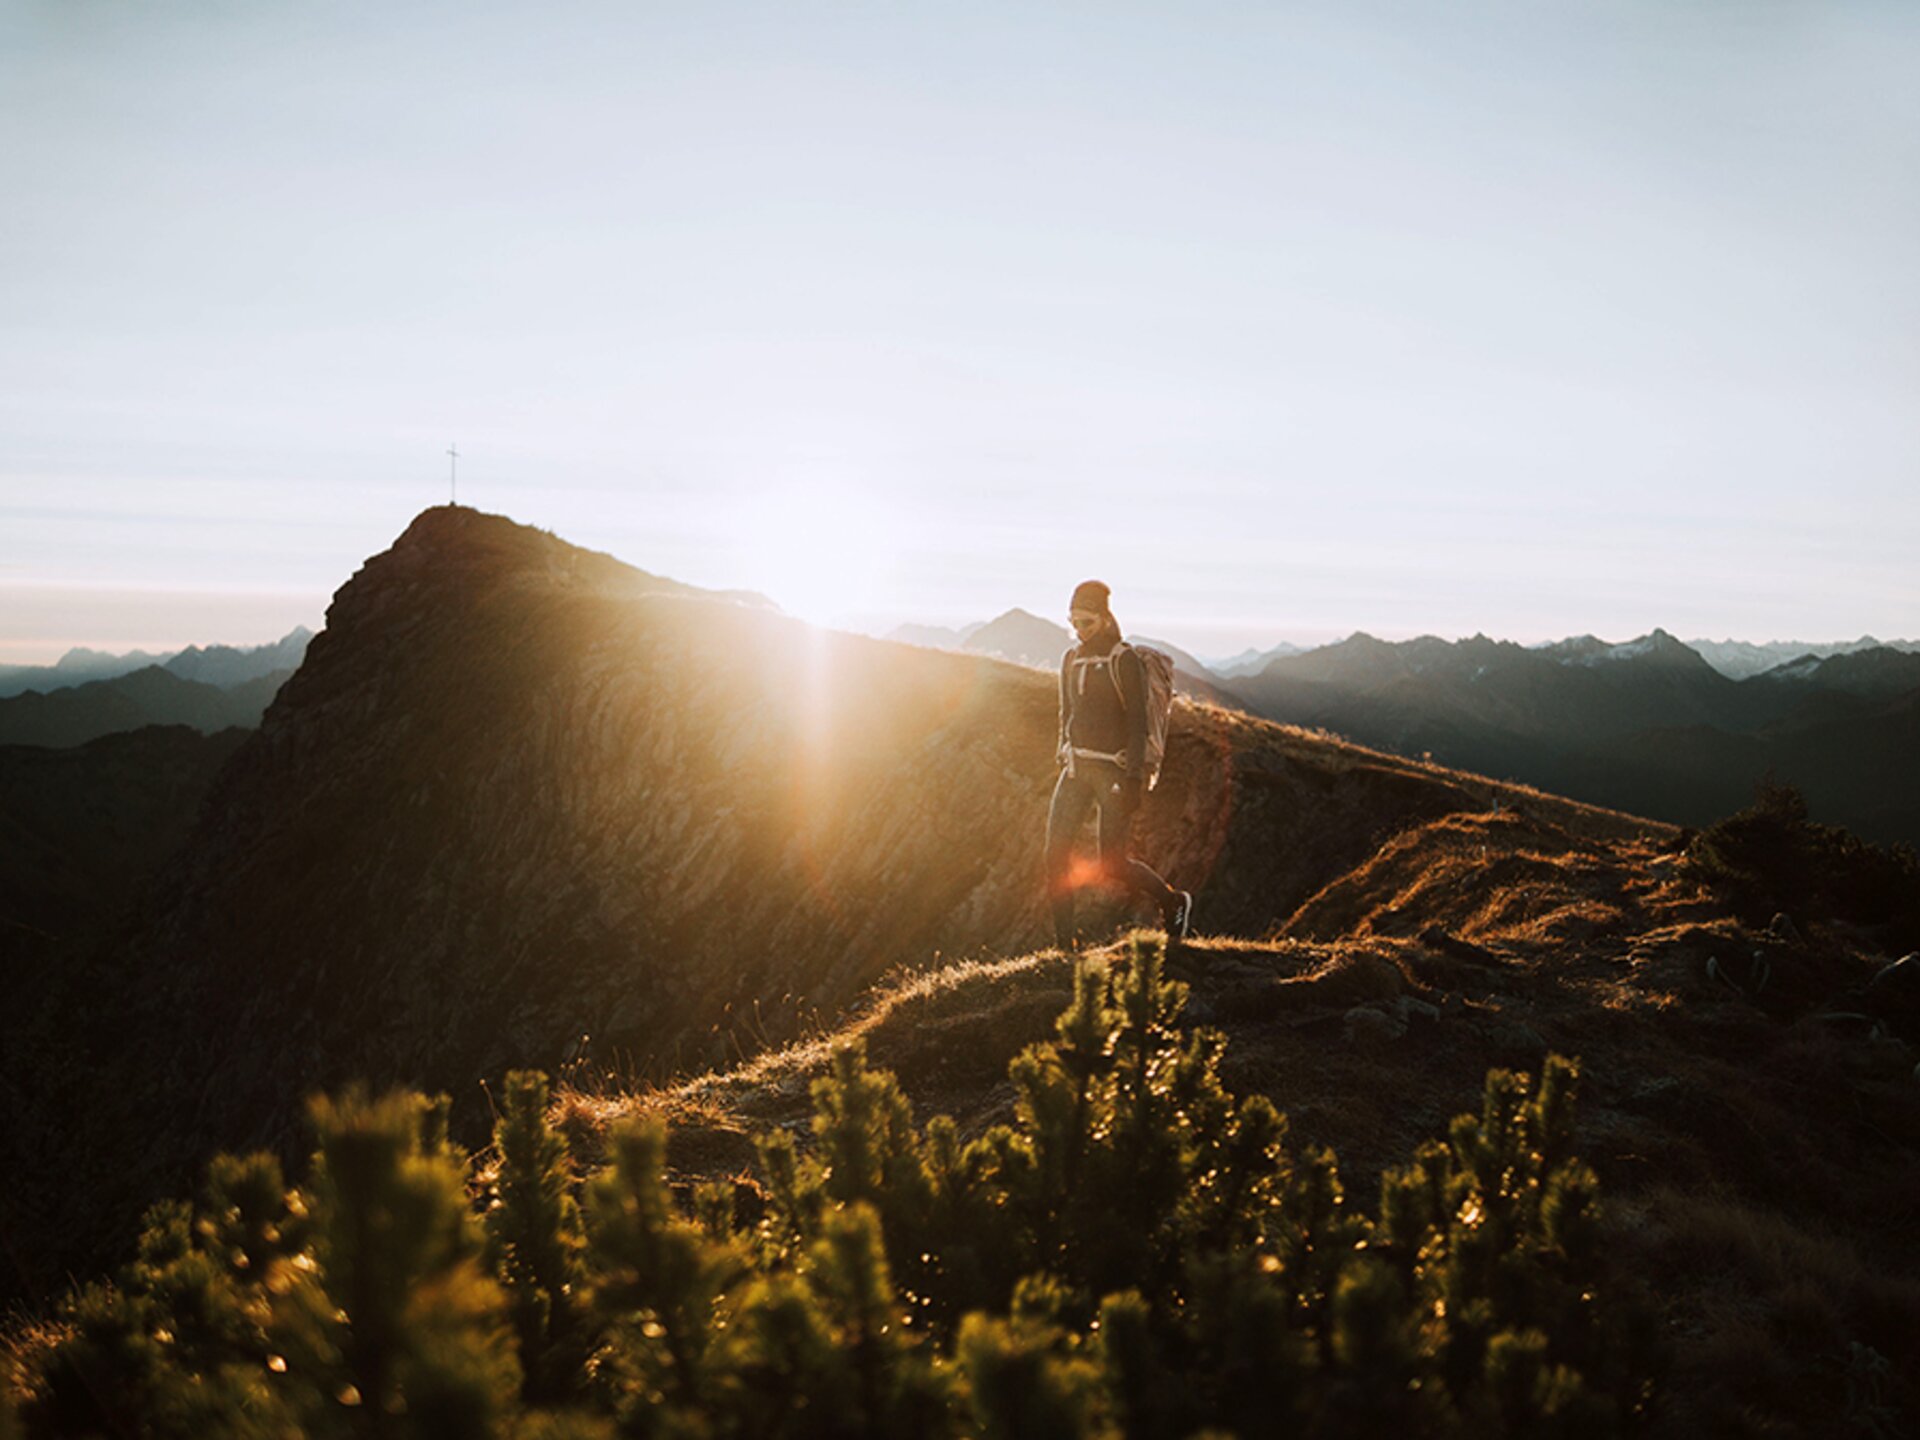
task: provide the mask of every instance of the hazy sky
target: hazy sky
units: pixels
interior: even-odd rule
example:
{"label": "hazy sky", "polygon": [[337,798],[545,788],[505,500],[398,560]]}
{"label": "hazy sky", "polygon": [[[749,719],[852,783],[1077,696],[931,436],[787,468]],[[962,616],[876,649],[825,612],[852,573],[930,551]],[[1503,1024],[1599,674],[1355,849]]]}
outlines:
{"label": "hazy sky", "polygon": [[460,498],[685,581],[762,589],[800,615],[864,625],[985,618],[1015,604],[1057,617],[1077,579],[1106,577],[1124,623],[1207,653],[1350,632],[1629,637],[1650,628],[1756,639],[1920,634],[1920,4],[1657,0],[1540,4],[923,4],[409,3],[405,0],[0,0],[0,660],[48,661],[67,647],[255,643],[322,617],[328,595],[447,489],[447,444],[461,447]]}

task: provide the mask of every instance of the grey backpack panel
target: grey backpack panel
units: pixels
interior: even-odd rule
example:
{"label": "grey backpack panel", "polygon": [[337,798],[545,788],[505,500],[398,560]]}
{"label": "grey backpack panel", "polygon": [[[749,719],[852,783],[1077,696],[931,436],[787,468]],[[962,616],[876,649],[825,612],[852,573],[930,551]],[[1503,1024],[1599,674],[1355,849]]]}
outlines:
{"label": "grey backpack panel", "polygon": [[[1149,646],[1125,644],[1143,663],[1147,709],[1147,728],[1145,766],[1145,787],[1150,790],[1156,786],[1164,759],[1174,692],[1174,662],[1168,654]],[[1116,672],[1115,685],[1119,684]]]}

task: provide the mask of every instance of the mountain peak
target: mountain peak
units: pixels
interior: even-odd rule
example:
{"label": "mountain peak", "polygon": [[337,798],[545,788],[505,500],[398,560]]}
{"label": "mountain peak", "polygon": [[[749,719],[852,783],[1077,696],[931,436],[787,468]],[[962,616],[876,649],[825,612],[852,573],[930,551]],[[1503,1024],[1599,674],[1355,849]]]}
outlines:
{"label": "mountain peak", "polygon": [[1061,653],[1074,642],[1071,635],[1064,627],[1015,606],[965,637],[964,647],[969,650],[994,655],[1021,663],[1051,667],[1058,663]]}
{"label": "mountain peak", "polygon": [[1639,659],[1667,666],[1712,668],[1699,653],[1662,628],[1656,626],[1652,631],[1627,645],[1615,647],[1614,659]]}
{"label": "mountain peak", "polygon": [[646,572],[604,553],[575,546],[548,531],[464,506],[440,505],[421,511],[386,551],[371,557],[335,595],[327,616],[328,632],[392,619],[425,605],[461,604],[493,593],[501,586],[553,592],[592,592],[630,596],[665,593],[750,604],[758,608],[774,608],[766,598],[741,591],[714,592]]}
{"label": "mountain peak", "polygon": [[1591,667],[1624,663],[1691,669],[1697,667],[1713,668],[1698,652],[1659,626],[1625,643],[1611,644],[1590,634],[1573,637],[1538,647],[1536,653],[1564,664]]}
{"label": "mountain peak", "polygon": [[591,554],[547,532],[502,516],[455,505],[430,506],[418,514],[382,556],[373,557],[364,568],[371,568],[387,557],[418,558],[429,555],[445,560],[491,560],[522,563],[551,561],[563,555]]}

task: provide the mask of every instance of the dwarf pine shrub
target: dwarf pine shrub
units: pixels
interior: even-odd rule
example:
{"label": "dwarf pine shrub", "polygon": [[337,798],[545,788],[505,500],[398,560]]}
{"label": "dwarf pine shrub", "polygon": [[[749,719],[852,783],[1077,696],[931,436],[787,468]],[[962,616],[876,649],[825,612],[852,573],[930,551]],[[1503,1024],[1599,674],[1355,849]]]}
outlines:
{"label": "dwarf pine shrub", "polygon": [[572,1192],[566,1143],[546,1121],[549,1093],[547,1077],[536,1072],[512,1072],[505,1078],[503,1110],[494,1129],[500,1163],[484,1214],[488,1266],[506,1288],[525,1380],[524,1397],[535,1403],[561,1399],[578,1388],[597,1335],[582,1295],[586,1238],[580,1208]]}
{"label": "dwarf pine shrub", "polygon": [[1836,920],[1883,929],[1886,942],[1898,951],[1920,944],[1920,859],[1909,845],[1878,846],[1842,828],[1813,822],[1805,798],[1794,787],[1767,782],[1759,787],[1753,805],[1692,836],[1684,855],[1689,871],[1710,885],[1752,924],[1765,924],[1774,913],[1785,912],[1800,922]]}
{"label": "dwarf pine shrub", "polygon": [[708,1187],[681,1204],[666,1178],[666,1129],[656,1121],[617,1126],[603,1170],[577,1178],[538,1075],[510,1075],[491,1153],[478,1170],[446,1141],[443,1103],[354,1092],[312,1106],[319,1147],[305,1182],[290,1189],[267,1158],[219,1159],[198,1202],[155,1207],[133,1263],[69,1301],[60,1338],[36,1356],[19,1411],[24,1434],[730,1437],[1157,1436],[1396,1433],[1412,1436],[1616,1435],[1644,1418],[1653,1359],[1607,1274],[1594,1175],[1571,1150],[1577,1068],[1552,1058],[1538,1079],[1493,1072],[1481,1106],[1386,1177],[1375,1216],[1350,1205],[1332,1152],[1289,1153],[1283,1117],[1262,1097],[1235,1100],[1220,1082],[1223,1036],[1178,1025],[1186,990],[1163,975],[1158,950],[1138,943],[1124,962],[1082,965],[1053,1039],[1014,1060],[1015,1121],[965,1141],[945,1116],[918,1127],[899,1085],[848,1044],[814,1086],[810,1143],[776,1131],[759,1140],[764,1206],[734,1206],[732,1192]]}

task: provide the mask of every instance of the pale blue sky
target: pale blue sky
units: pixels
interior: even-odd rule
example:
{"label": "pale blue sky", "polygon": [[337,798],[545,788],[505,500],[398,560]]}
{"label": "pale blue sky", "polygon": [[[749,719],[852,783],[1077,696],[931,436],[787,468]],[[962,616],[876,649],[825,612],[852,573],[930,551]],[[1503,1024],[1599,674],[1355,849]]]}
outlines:
{"label": "pale blue sky", "polygon": [[864,625],[984,618],[1015,604],[1053,615],[1085,575],[1108,578],[1123,622],[1207,653],[1350,632],[1629,637],[1650,628],[1753,639],[1920,635],[1920,5],[1870,2],[1030,5],[298,3],[269,0],[0,0],[0,660],[49,660],[66,648],[260,642],[322,615],[328,594],[446,489],[446,444],[462,448],[461,498],[688,582],[763,589],[801,615]]}

